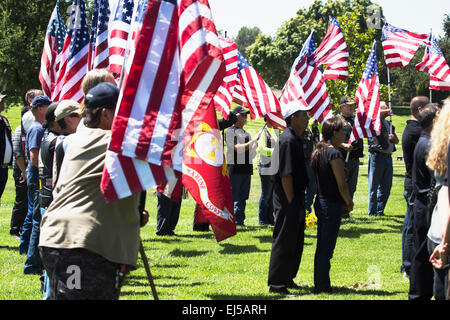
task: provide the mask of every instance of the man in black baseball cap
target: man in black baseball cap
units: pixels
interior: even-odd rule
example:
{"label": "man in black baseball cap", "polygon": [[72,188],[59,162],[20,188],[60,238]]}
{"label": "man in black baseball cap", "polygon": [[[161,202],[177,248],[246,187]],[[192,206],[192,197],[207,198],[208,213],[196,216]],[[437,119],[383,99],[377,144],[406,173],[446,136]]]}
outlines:
{"label": "man in black baseball cap", "polygon": [[85,123],[87,127],[93,128],[97,127],[108,131],[111,127],[119,94],[119,89],[115,85],[108,82],[102,82],[97,85],[88,91],[83,102],[86,110],[86,118]]}
{"label": "man in black baseball cap", "polygon": [[[58,180],[53,191],[57,195],[51,203],[42,219],[39,243],[43,263],[49,277],[50,299],[80,300],[89,299],[118,299],[123,279],[129,270],[136,267],[139,250],[139,229],[141,225],[141,213],[145,211],[139,209],[141,194],[137,193],[110,203],[106,202],[100,188],[107,149],[111,136],[110,130],[119,93],[118,88],[109,83],[101,83],[88,91],[85,98],[86,128],[77,131],[71,135]],[[74,265],[79,266],[82,286],[78,288],[69,285],[71,275],[66,272],[69,267]]]}

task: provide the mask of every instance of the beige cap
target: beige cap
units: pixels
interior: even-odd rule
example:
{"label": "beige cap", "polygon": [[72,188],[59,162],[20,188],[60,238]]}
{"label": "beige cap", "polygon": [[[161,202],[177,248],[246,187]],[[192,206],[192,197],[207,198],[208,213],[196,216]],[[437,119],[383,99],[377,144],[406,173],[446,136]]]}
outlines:
{"label": "beige cap", "polygon": [[79,103],[75,101],[71,100],[63,100],[61,101],[60,101],[57,107],[54,112],[55,118],[56,122],[57,121],[64,118],[65,117],[71,115],[69,114],[77,113],[81,115],[81,107]]}

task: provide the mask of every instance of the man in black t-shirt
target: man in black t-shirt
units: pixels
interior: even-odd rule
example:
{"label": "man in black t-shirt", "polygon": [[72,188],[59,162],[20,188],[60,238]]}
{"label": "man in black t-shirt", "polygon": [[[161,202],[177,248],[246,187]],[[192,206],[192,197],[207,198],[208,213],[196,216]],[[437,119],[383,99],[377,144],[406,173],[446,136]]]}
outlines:
{"label": "man in black t-shirt", "polygon": [[402,144],[403,158],[406,170],[404,184],[404,197],[406,201],[406,209],[402,232],[402,260],[401,271],[405,277],[409,277],[413,250],[413,237],[412,216],[414,199],[412,181],[412,170],[414,149],[421,134],[422,128],[418,120],[418,115],[420,110],[429,103],[429,99],[424,96],[417,96],[412,99],[410,105],[411,115],[411,119],[406,122],[406,126],[402,134]]}
{"label": "man in black t-shirt", "polygon": [[279,142],[274,151],[274,157],[278,157],[278,171],[274,177],[274,188],[273,199],[275,218],[275,223],[273,231],[272,247],[270,259],[268,279],[269,291],[274,293],[289,294],[288,288],[299,288],[294,282],[301,262],[304,240],[305,216],[305,190],[308,184],[308,177],[305,164],[305,158],[303,150],[303,143],[300,137],[306,128],[308,121],[307,111],[295,105],[295,109],[287,110],[284,115],[287,127],[279,138]]}
{"label": "man in black t-shirt", "polygon": [[260,133],[253,139],[243,128],[247,121],[247,116],[250,112],[239,105],[231,111],[237,116],[237,122],[226,131],[225,138],[227,146],[227,162],[234,205],[234,209],[236,220],[236,225],[244,226],[246,202],[249,196],[251,183],[251,177],[253,170],[252,160],[256,155],[257,142],[260,136]]}

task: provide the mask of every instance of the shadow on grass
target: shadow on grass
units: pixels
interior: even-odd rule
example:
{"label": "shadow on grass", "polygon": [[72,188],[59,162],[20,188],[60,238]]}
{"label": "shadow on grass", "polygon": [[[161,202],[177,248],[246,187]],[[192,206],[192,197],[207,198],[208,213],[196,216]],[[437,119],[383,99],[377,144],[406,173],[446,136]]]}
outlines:
{"label": "shadow on grass", "polygon": [[0,250],[3,249],[7,250],[12,251],[18,252],[18,246],[13,247],[9,246],[0,246]]}
{"label": "shadow on grass", "polygon": [[263,250],[259,249],[254,245],[239,245],[227,244],[223,244],[222,246],[221,244],[222,250],[218,253],[223,254],[238,254],[245,253],[264,252],[268,252],[268,250]]}
{"label": "shadow on grass", "polygon": [[210,251],[204,251],[190,250],[186,250],[174,249],[176,250],[172,250],[169,254],[176,257],[187,257],[187,258],[191,257],[195,257],[203,255],[208,253]]}
{"label": "shadow on grass", "polygon": [[[275,300],[296,297],[300,298],[305,295],[314,295],[314,286],[306,286],[299,289],[289,289],[290,295],[287,296],[279,294],[259,295],[236,295],[218,294],[206,295],[210,298],[214,300],[250,300],[254,299],[261,300]],[[338,287],[332,286],[333,293],[328,296],[339,295],[350,295],[373,296],[392,296],[402,292],[391,292],[382,290],[372,289],[363,289],[365,290],[350,288],[352,287]],[[322,295],[329,295],[327,294],[319,294]]]}

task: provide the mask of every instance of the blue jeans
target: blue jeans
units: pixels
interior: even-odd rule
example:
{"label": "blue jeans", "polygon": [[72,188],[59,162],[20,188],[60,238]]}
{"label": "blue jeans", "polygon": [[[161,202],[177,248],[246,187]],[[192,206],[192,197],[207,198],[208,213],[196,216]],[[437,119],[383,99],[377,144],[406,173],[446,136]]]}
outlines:
{"label": "blue jeans", "polygon": [[27,193],[28,197],[28,210],[24,222],[22,226],[22,232],[20,240],[19,249],[19,254],[27,254],[30,240],[31,231],[32,233],[33,219],[34,195],[38,189],[38,185],[31,184],[26,187],[28,187]]}
{"label": "blue jeans", "polygon": [[409,275],[414,248],[413,223],[413,203],[414,205],[413,191],[404,189],[404,195],[406,202],[406,209],[403,226],[402,233],[402,258],[401,273],[405,272]]}
{"label": "blue jeans", "polygon": [[38,249],[39,240],[40,232],[41,215],[41,211],[39,203],[39,191],[40,190],[36,189],[34,195],[33,207],[32,224],[32,229],[30,234],[29,243],[26,260],[24,266],[24,274],[41,274],[43,268],[42,263]]}
{"label": "blue jeans", "polygon": [[314,198],[317,192],[317,186],[315,178],[310,162],[311,161],[307,159],[305,162],[307,175],[308,179],[308,185],[305,191],[305,208],[306,212],[311,212],[312,207],[314,202]]}
{"label": "blue jeans", "polygon": [[261,182],[261,195],[259,201],[259,224],[268,224],[273,225],[274,223],[273,194],[274,186],[273,175],[267,175],[261,174],[261,169],[259,169],[260,178]]}
{"label": "blue jeans", "polygon": [[393,172],[392,159],[391,155],[384,154],[377,152],[370,152],[369,155],[368,178],[369,190],[369,197],[368,212],[370,216],[384,215],[384,210],[389,197],[392,185]]}
{"label": "blue jeans", "polygon": [[327,292],[331,292],[331,284],[329,274],[331,266],[330,261],[332,258],[336,243],[341,223],[342,211],[342,204],[337,202],[321,201],[323,200],[316,199],[314,208],[318,219],[317,240],[317,245],[314,260],[314,293]]}
{"label": "blue jeans", "polygon": [[232,195],[234,204],[234,209],[236,221],[236,225],[244,225],[245,215],[246,201],[249,197],[251,182],[251,175],[247,174],[230,174],[230,182],[232,191]]}

